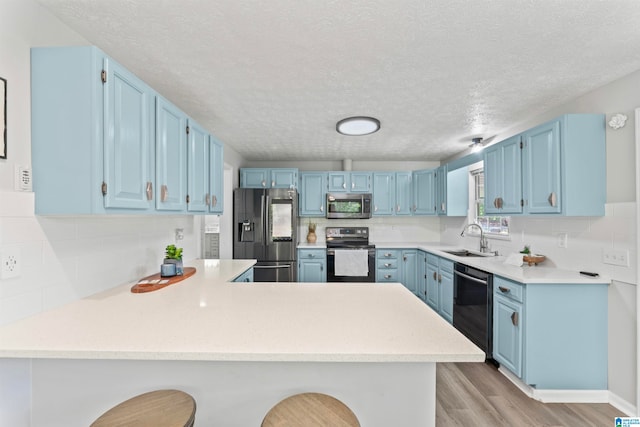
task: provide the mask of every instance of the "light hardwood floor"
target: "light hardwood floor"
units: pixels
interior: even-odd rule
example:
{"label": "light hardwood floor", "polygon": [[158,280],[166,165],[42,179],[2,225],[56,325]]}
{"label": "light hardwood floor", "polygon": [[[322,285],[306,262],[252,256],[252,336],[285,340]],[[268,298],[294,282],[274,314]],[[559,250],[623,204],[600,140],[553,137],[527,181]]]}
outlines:
{"label": "light hardwood floor", "polygon": [[613,427],[615,416],[626,416],[609,404],[566,404],[562,403],[544,404],[528,397],[506,378],[492,365],[485,363],[439,363],[437,367],[436,427],[464,426],[485,427],[508,426],[514,427],[527,426],[566,427]]}

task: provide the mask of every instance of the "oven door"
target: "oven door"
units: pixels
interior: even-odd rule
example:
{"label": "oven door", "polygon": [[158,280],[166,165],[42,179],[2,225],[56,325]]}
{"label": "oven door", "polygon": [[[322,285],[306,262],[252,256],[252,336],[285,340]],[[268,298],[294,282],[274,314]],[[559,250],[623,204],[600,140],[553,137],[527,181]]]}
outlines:
{"label": "oven door", "polygon": [[[327,282],[375,282],[375,249],[341,248],[339,249],[327,248]],[[355,261],[365,257],[361,252],[352,254],[339,251],[362,251],[366,252],[366,269],[362,266],[354,266],[345,270],[340,264],[342,262],[348,262],[350,256],[354,256]],[[338,251],[338,270],[336,275],[336,251]]]}

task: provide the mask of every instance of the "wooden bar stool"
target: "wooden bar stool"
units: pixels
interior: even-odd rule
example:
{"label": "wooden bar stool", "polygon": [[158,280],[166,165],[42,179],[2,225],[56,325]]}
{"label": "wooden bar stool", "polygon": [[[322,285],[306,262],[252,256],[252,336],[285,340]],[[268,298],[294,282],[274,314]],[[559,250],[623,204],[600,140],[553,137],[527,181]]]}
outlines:
{"label": "wooden bar stool", "polygon": [[158,390],[139,395],[125,401],[110,409],[92,423],[91,427],[179,427],[193,427],[195,418],[196,404],[192,396],[179,390]]}
{"label": "wooden bar stool", "polygon": [[260,427],[360,427],[360,423],[355,415],[344,403],[333,397],[325,394],[317,393],[303,393],[288,397],[277,404],[268,411]]}

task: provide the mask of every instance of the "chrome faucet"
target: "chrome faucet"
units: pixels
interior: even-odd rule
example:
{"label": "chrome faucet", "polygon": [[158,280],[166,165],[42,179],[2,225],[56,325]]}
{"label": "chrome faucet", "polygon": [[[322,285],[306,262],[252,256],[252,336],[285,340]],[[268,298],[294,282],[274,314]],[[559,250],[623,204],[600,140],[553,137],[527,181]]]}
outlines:
{"label": "chrome faucet", "polygon": [[484,232],[481,226],[475,223],[471,223],[464,227],[460,235],[464,238],[465,232],[465,231],[472,227],[477,227],[480,231],[480,252],[483,253],[489,252],[489,247],[488,242],[485,236],[484,237]]}

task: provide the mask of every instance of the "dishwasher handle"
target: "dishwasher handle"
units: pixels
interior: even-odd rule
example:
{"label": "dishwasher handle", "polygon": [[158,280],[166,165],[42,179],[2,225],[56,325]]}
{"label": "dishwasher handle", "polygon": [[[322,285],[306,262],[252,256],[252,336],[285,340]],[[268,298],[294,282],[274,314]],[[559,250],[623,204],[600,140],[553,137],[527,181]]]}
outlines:
{"label": "dishwasher handle", "polygon": [[488,285],[488,282],[485,280],[479,279],[474,277],[458,271],[454,271],[455,276],[459,276],[477,283],[482,284],[486,286]]}

